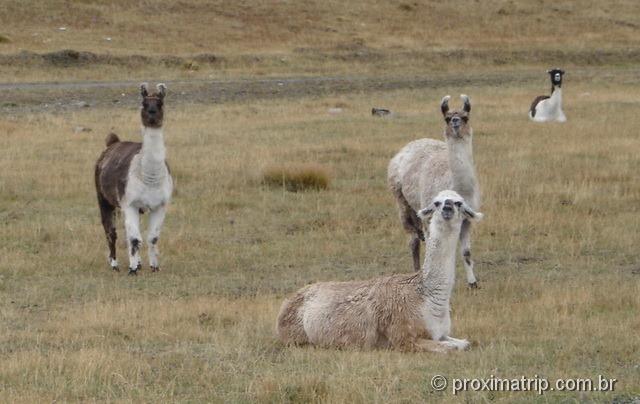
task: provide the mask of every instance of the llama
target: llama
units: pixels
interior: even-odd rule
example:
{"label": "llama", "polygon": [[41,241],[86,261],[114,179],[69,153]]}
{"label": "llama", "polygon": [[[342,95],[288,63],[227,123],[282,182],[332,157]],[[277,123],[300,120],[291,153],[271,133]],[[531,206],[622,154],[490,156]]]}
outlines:
{"label": "llama", "polygon": [[[445,142],[426,138],[413,141],[400,150],[391,160],[388,167],[388,184],[396,199],[403,227],[411,236],[409,246],[412,255],[414,271],[420,270],[420,242],[424,237],[422,220],[418,217],[417,212],[429,204],[432,199],[442,190],[453,189],[463,197],[470,207],[477,211],[480,207],[480,191],[474,167],[472,147],[472,129],[469,123],[471,104],[468,96],[462,94],[461,98],[463,102],[462,110],[449,110],[449,94],[443,98],[440,105],[446,125],[444,134]],[[465,220],[462,225],[460,235],[461,252],[468,284],[472,288],[478,288],[478,283],[473,270],[474,264],[471,255],[471,221]]]}
{"label": "llama", "polygon": [[451,337],[450,299],[454,285],[456,254],[456,249],[461,226],[464,221],[477,221],[482,219],[482,214],[473,210],[456,191],[447,190],[439,193],[428,207],[419,211],[418,215],[424,219],[431,217],[427,242],[427,250],[422,271],[417,273],[387,276],[364,281],[314,283],[301,289],[289,299],[284,301],[277,319],[276,331],[281,341],[287,344],[342,348],[346,347],[394,349],[409,351],[429,351],[444,352],[454,349],[467,349],[469,341]]}
{"label": "llama", "polygon": [[140,88],[142,99],[141,117],[143,143],[120,141],[116,134],[110,133],[106,139],[106,148],[97,160],[95,168],[95,182],[102,221],[109,248],[109,264],[113,270],[119,271],[116,255],[116,242],[115,211],[119,207],[124,215],[129,257],[129,275],[136,275],[141,267],[140,249],[142,244],[142,238],[140,228],[140,214],[149,211],[148,250],[150,267],[152,272],[160,271],[158,242],[167,207],[172,193],[173,183],[169,168],[165,160],[165,150],[163,130],[164,100],[166,93],[166,85],[157,84],[157,92],[149,94],[148,85],[144,82]]}
{"label": "llama", "polygon": [[551,95],[549,96],[544,95],[536,97],[532,103],[529,112],[529,118],[536,122],[548,122],[553,121],[562,122],[566,122],[566,117],[562,109],[562,79],[565,72],[558,68],[546,71],[550,76],[552,86],[551,87]]}

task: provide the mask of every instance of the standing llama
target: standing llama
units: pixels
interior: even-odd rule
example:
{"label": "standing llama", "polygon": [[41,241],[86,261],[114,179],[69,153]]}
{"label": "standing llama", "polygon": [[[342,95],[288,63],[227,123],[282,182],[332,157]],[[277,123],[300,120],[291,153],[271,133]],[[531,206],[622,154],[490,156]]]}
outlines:
{"label": "standing llama", "polygon": [[[472,147],[472,129],[469,123],[471,104],[468,96],[462,94],[463,106],[462,110],[449,110],[450,95],[446,95],[441,102],[441,109],[446,125],[444,134],[445,142],[426,138],[410,142],[393,157],[388,166],[388,184],[396,199],[402,224],[411,237],[409,245],[412,254],[414,270],[420,270],[420,241],[425,239],[423,231],[425,227],[416,213],[427,205],[441,190],[452,189],[461,195],[472,209],[476,210],[480,209],[480,192],[474,167]],[[460,238],[461,250],[468,284],[472,288],[477,288],[478,284],[473,269],[474,263],[471,257],[471,221],[465,220],[461,227]]]}
{"label": "standing llama", "polygon": [[439,193],[428,207],[418,212],[419,217],[426,218],[431,217],[426,254],[422,271],[417,273],[387,276],[364,281],[336,282],[323,282],[307,285],[283,303],[277,320],[276,331],[281,341],[287,344],[299,345],[310,344],[323,347],[355,347],[367,349],[395,349],[407,351],[427,351],[444,352],[454,349],[467,349],[469,341],[451,337],[450,299],[454,285],[457,242],[463,221],[479,221],[483,214],[474,211],[455,191],[447,190]]}
{"label": "standing llama", "polygon": [[566,117],[562,109],[562,79],[565,72],[558,68],[546,71],[550,76],[552,86],[550,96],[545,95],[536,97],[532,103],[529,112],[529,118],[536,122],[549,122],[553,121],[562,122],[566,122]]}
{"label": "standing llama", "polygon": [[95,182],[102,221],[109,248],[109,263],[113,270],[119,271],[116,255],[116,239],[115,212],[118,207],[124,212],[125,226],[129,256],[129,275],[136,275],[141,266],[140,250],[142,243],[140,227],[140,214],[149,211],[148,251],[151,271],[156,272],[160,270],[158,260],[159,253],[157,245],[167,206],[171,198],[173,183],[168,166],[165,160],[165,148],[163,134],[163,105],[167,87],[163,84],[157,84],[157,92],[149,94],[148,85],[144,82],[141,86],[142,103],[141,114],[143,143],[120,141],[117,135],[110,133],[106,139],[106,148],[97,160],[95,168]]}

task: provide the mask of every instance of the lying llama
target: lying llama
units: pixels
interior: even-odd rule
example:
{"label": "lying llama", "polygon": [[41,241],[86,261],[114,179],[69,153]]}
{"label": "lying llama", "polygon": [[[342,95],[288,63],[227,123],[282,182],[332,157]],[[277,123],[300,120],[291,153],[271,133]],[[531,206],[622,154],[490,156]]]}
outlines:
{"label": "lying llama", "polygon": [[556,68],[548,71],[547,72],[550,76],[552,86],[550,96],[540,96],[536,97],[531,105],[529,112],[529,118],[536,122],[548,122],[553,121],[562,122],[566,122],[566,117],[562,109],[562,79],[565,72],[560,69]]}
{"label": "lying llama", "polygon": [[[440,191],[447,189],[453,189],[463,197],[470,207],[476,210],[480,208],[480,192],[474,167],[472,147],[472,129],[469,123],[471,106],[469,98],[465,95],[461,95],[464,104],[463,109],[450,111],[448,103],[451,97],[447,95],[441,100],[441,109],[446,125],[444,135],[446,142],[433,139],[420,139],[409,143],[394,156],[388,165],[388,184],[396,199],[402,224],[411,237],[409,245],[412,254],[414,270],[420,270],[420,241],[424,239],[422,220],[418,217],[417,212],[429,204]],[[474,289],[478,286],[473,269],[474,263],[471,257],[471,223],[466,219],[462,225],[460,235],[461,250],[468,284]]]}
{"label": "lying llama", "polygon": [[102,220],[109,248],[109,263],[113,270],[119,271],[116,255],[116,241],[115,212],[118,207],[124,212],[125,226],[129,255],[129,275],[136,275],[141,266],[140,250],[142,243],[140,227],[140,214],[149,211],[148,251],[151,270],[155,272],[160,270],[158,260],[159,252],[157,246],[161,229],[165,216],[166,207],[171,198],[173,183],[168,166],[165,160],[165,149],[162,126],[163,122],[163,105],[167,87],[163,84],[157,84],[157,92],[149,95],[147,83],[142,83],[141,88],[142,102],[141,115],[143,127],[142,131],[143,143],[120,141],[117,135],[110,133],[106,140],[106,148],[97,160],[95,168],[95,182]]}
{"label": "lying llama", "polygon": [[427,250],[422,271],[418,273],[388,276],[364,281],[338,282],[322,282],[306,286],[283,303],[277,321],[276,330],[279,337],[284,343],[298,345],[309,344],[325,347],[387,348],[411,351],[428,351],[445,352],[452,349],[466,349],[469,345],[468,341],[449,337],[451,327],[450,302],[455,276],[456,248],[461,226],[464,220],[476,221],[482,219],[482,214],[474,212],[455,191],[441,191],[429,206],[418,213],[423,218],[431,217],[427,242]]}

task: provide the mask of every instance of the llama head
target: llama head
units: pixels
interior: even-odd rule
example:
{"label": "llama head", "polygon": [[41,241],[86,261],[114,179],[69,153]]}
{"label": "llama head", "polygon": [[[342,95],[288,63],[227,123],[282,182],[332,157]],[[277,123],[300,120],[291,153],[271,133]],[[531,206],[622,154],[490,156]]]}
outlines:
{"label": "llama head", "polygon": [[471,127],[469,123],[469,119],[471,107],[470,98],[462,93],[461,98],[463,102],[463,107],[459,110],[450,110],[449,105],[450,96],[448,95],[443,98],[441,102],[441,110],[446,124],[445,135],[447,138],[456,139],[464,139],[472,135]]}
{"label": "llama head", "polygon": [[482,220],[483,214],[479,212],[475,212],[464,200],[458,193],[452,190],[444,190],[437,195],[429,206],[419,211],[418,216],[423,220],[431,218],[433,222],[448,222],[454,224],[461,224],[463,220],[468,220],[474,222]]}
{"label": "llama head", "polygon": [[166,94],[166,85],[162,83],[158,84],[156,88],[156,92],[150,94],[149,92],[147,83],[142,83],[140,88],[142,99],[141,116],[143,125],[146,127],[155,128],[160,128],[163,123],[163,110],[164,98]]}
{"label": "llama head", "polygon": [[562,83],[562,79],[565,72],[562,70],[558,68],[553,68],[555,69],[548,70],[547,72],[550,76],[551,81],[553,86],[556,86],[561,87]]}

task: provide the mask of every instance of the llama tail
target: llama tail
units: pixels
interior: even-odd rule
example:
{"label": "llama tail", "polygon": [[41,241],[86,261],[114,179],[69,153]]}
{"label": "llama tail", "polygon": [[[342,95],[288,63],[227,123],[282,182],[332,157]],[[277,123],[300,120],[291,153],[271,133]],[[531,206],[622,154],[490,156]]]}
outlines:
{"label": "llama tail", "polygon": [[106,146],[108,147],[115,143],[120,142],[120,140],[118,136],[115,133],[111,132],[113,133],[109,133],[105,140]]}

